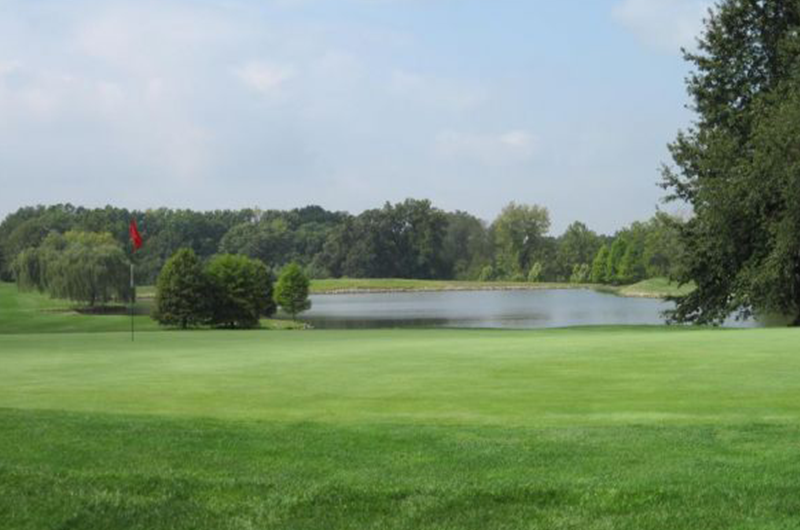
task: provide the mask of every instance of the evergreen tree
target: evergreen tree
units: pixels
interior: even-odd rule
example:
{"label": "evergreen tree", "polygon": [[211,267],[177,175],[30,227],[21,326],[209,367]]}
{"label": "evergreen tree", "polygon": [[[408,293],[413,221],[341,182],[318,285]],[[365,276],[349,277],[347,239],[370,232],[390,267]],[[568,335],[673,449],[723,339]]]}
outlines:
{"label": "evergreen tree", "polygon": [[190,327],[207,323],[210,317],[211,293],[208,279],[199,259],[192,249],[184,248],[175,253],[165,264],[158,278],[157,283],[156,305],[153,318],[161,324],[166,325],[178,326],[183,329]]}
{"label": "evergreen tree", "polygon": [[310,281],[299,266],[293,263],[286,266],[283,270],[278,280],[275,290],[275,299],[279,306],[294,319],[298,314],[311,308],[311,303],[309,296]]}

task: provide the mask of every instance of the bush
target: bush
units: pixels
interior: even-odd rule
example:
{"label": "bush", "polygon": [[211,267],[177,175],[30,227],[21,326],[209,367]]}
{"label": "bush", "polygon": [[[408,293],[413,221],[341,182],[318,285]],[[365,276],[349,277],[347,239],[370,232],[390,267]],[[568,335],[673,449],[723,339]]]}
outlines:
{"label": "bush", "polygon": [[272,297],[272,278],[267,268],[261,261],[238,255],[219,255],[211,260],[207,269],[211,285],[213,304],[211,319],[214,325],[231,328],[250,328],[257,327],[261,316],[269,317],[275,313],[276,307]]}
{"label": "bush", "polygon": [[537,283],[541,281],[543,268],[541,262],[535,262],[531,267],[529,271],[527,281],[531,283]]}
{"label": "bush", "polygon": [[211,318],[211,294],[210,283],[199,259],[192,249],[181,249],[170,258],[166,263],[158,277],[157,284],[156,306],[153,317],[157,321],[163,325],[175,325],[185,329],[191,326],[201,325],[209,322]]}
{"label": "bush", "polygon": [[484,282],[494,281],[496,276],[494,269],[491,265],[486,265],[481,271],[478,277],[478,280]]}
{"label": "bush", "polygon": [[592,271],[589,265],[585,263],[574,265],[570,279],[570,282],[576,284],[587,283],[591,279]]}
{"label": "bush", "polygon": [[287,314],[288,313],[294,320],[298,314],[311,308],[311,303],[308,298],[310,282],[298,264],[293,263],[288,265],[283,269],[275,289],[275,300]]}

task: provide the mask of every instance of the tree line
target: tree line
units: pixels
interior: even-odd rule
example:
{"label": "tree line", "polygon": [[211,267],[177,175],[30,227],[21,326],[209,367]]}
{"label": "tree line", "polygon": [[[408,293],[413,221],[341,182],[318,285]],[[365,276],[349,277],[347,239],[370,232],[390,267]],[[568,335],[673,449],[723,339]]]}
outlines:
{"label": "tree line", "polygon": [[[511,203],[490,223],[463,211],[447,212],[433,206],[430,201],[410,199],[353,215],[312,206],[285,211],[248,209],[203,212],[166,209],[135,211],[112,207],[91,209],[66,205],[27,207],[7,216],[0,225],[0,275],[5,281],[20,280],[36,252],[52,247],[54,238],[77,233],[105,234],[104,244],[117,243],[117,258],[135,259],[138,285],[154,284],[166,261],[181,248],[190,248],[203,263],[220,254],[242,255],[260,261],[274,273],[289,263],[297,263],[310,278],[389,278],[619,283],[627,283],[674,272],[681,249],[676,236],[680,221],[660,213],[648,222],[636,223],[611,236],[597,234],[581,222],[572,223],[561,236],[551,236],[549,210],[540,206]],[[135,217],[144,238],[144,245],[133,257],[128,240],[128,223]]]}

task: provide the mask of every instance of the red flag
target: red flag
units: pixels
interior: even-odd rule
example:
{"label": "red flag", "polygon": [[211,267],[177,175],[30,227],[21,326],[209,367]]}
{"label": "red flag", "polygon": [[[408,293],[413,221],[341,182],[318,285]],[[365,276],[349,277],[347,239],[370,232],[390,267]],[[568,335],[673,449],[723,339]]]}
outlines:
{"label": "red flag", "polygon": [[143,241],[142,237],[138,230],[137,224],[135,219],[132,219],[130,223],[129,230],[130,239],[134,250],[135,251],[142,247]]}

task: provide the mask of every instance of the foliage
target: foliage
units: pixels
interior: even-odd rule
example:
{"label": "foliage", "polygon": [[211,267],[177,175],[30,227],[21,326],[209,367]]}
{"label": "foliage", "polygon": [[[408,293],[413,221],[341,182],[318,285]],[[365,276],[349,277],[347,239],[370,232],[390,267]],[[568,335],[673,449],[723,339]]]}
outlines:
{"label": "foliage", "polygon": [[611,246],[608,254],[608,258],[606,264],[605,275],[607,283],[618,284],[624,282],[623,277],[621,274],[621,267],[623,259],[628,249],[628,245],[626,239],[623,237],[617,237]]}
{"label": "foliage", "polygon": [[448,276],[454,279],[462,280],[479,278],[483,268],[490,264],[493,258],[492,243],[489,231],[484,222],[465,212],[458,211],[446,214],[447,222],[447,229],[444,240],[443,257],[450,272]]}
{"label": "foliage", "polygon": [[505,276],[509,277],[522,274],[529,269],[534,260],[535,253],[541,246],[544,238],[550,227],[550,221],[547,209],[536,205],[519,205],[513,202],[504,208],[493,224],[492,229],[498,253],[497,261]]}
{"label": "foliage", "polygon": [[54,232],[47,236],[39,247],[25,249],[18,254],[12,267],[20,288],[37,290],[47,292],[50,296],[84,303],[91,307],[106,304],[111,301],[126,302],[133,295],[130,287],[129,260],[110,234],[69,231],[63,235]]}
{"label": "foliage", "polygon": [[602,243],[599,236],[588,228],[583,222],[573,222],[559,239],[557,252],[558,272],[558,279],[571,278],[578,266],[591,264]]}
{"label": "foliage", "polygon": [[682,222],[679,218],[658,212],[651,222],[652,229],[647,233],[643,257],[647,278],[663,277],[672,278],[680,274],[680,264],[683,259],[683,246],[680,240],[680,229]]}
{"label": "foliage", "polygon": [[309,293],[310,281],[299,265],[293,263],[284,267],[276,284],[274,297],[277,304],[295,320],[297,315],[311,308],[311,302],[309,299]]}
{"label": "foliage", "polygon": [[487,265],[482,268],[480,273],[478,277],[478,281],[485,282],[493,281],[496,279],[496,275],[494,267],[490,265]]}
{"label": "foliage", "polygon": [[592,283],[607,283],[609,280],[607,274],[607,265],[609,258],[609,249],[607,245],[602,245],[599,250],[592,264],[591,275],[591,279]]}
{"label": "foliage", "polygon": [[541,262],[536,261],[531,267],[528,273],[527,281],[531,283],[537,283],[542,281],[542,274],[543,268]]}
{"label": "foliage", "polygon": [[189,327],[208,323],[211,319],[212,293],[209,280],[197,255],[190,249],[181,249],[166,262],[157,280],[156,301],[153,318],[163,325],[180,326],[183,330]]}
{"label": "foliage", "polygon": [[[166,209],[135,211],[111,207],[92,209],[63,205],[19,209],[0,223],[0,278],[14,279],[11,265],[21,253],[41,246],[49,233],[63,234],[69,231],[101,231],[110,233],[119,246],[130,256],[127,227],[131,218],[137,219],[145,244],[136,254],[137,284],[153,284],[167,259],[181,248],[191,249],[204,263],[217,253],[242,255],[262,261],[272,272],[291,262],[299,263],[311,278],[355,277],[458,280],[497,279],[526,279],[532,263],[541,263],[540,281],[565,282],[571,278],[575,265],[590,264],[602,243],[612,244],[613,240],[596,234],[583,223],[572,223],[559,238],[547,235],[549,224],[547,211],[539,207],[509,205],[491,225],[464,211],[444,212],[425,200],[409,199],[397,204],[387,204],[355,216],[311,206],[286,211],[249,209],[200,212]],[[637,270],[641,271],[639,260],[643,260],[645,273],[649,277],[675,269],[674,261],[666,258],[678,255],[677,229],[673,227],[671,232],[652,237],[642,250],[637,247]]]}
{"label": "foliage", "polygon": [[680,299],[671,317],[678,322],[719,323],[733,313],[746,317],[754,312],[778,312],[800,321],[800,255],[797,250],[800,239],[800,125],[800,3],[795,0],[721,0],[707,21],[697,52],[685,54],[695,70],[687,82],[696,115],[695,126],[679,134],[671,148],[674,167],[665,168],[663,184],[672,198],[692,205],[694,214],[680,229],[680,239],[685,248],[678,279],[683,282],[693,281],[698,288]]}
{"label": "foliage", "polygon": [[231,328],[250,328],[257,327],[262,316],[271,316],[276,309],[272,296],[272,278],[267,268],[262,262],[241,255],[220,255],[213,258],[209,263],[207,270],[211,286],[211,298],[213,302],[212,323],[219,326]]}
{"label": "foliage", "polygon": [[332,277],[380,278],[384,277],[401,278],[432,279],[451,277],[451,272],[444,258],[443,250],[447,226],[447,219],[444,212],[431,206],[430,201],[409,199],[394,206],[388,203],[381,209],[369,210],[356,217],[348,219],[332,233],[319,257],[319,264],[330,272]]}
{"label": "foliage", "polygon": [[570,278],[570,283],[577,283],[575,284],[587,283],[591,280],[591,270],[590,266],[586,263],[582,263],[580,264],[575,264]]}

